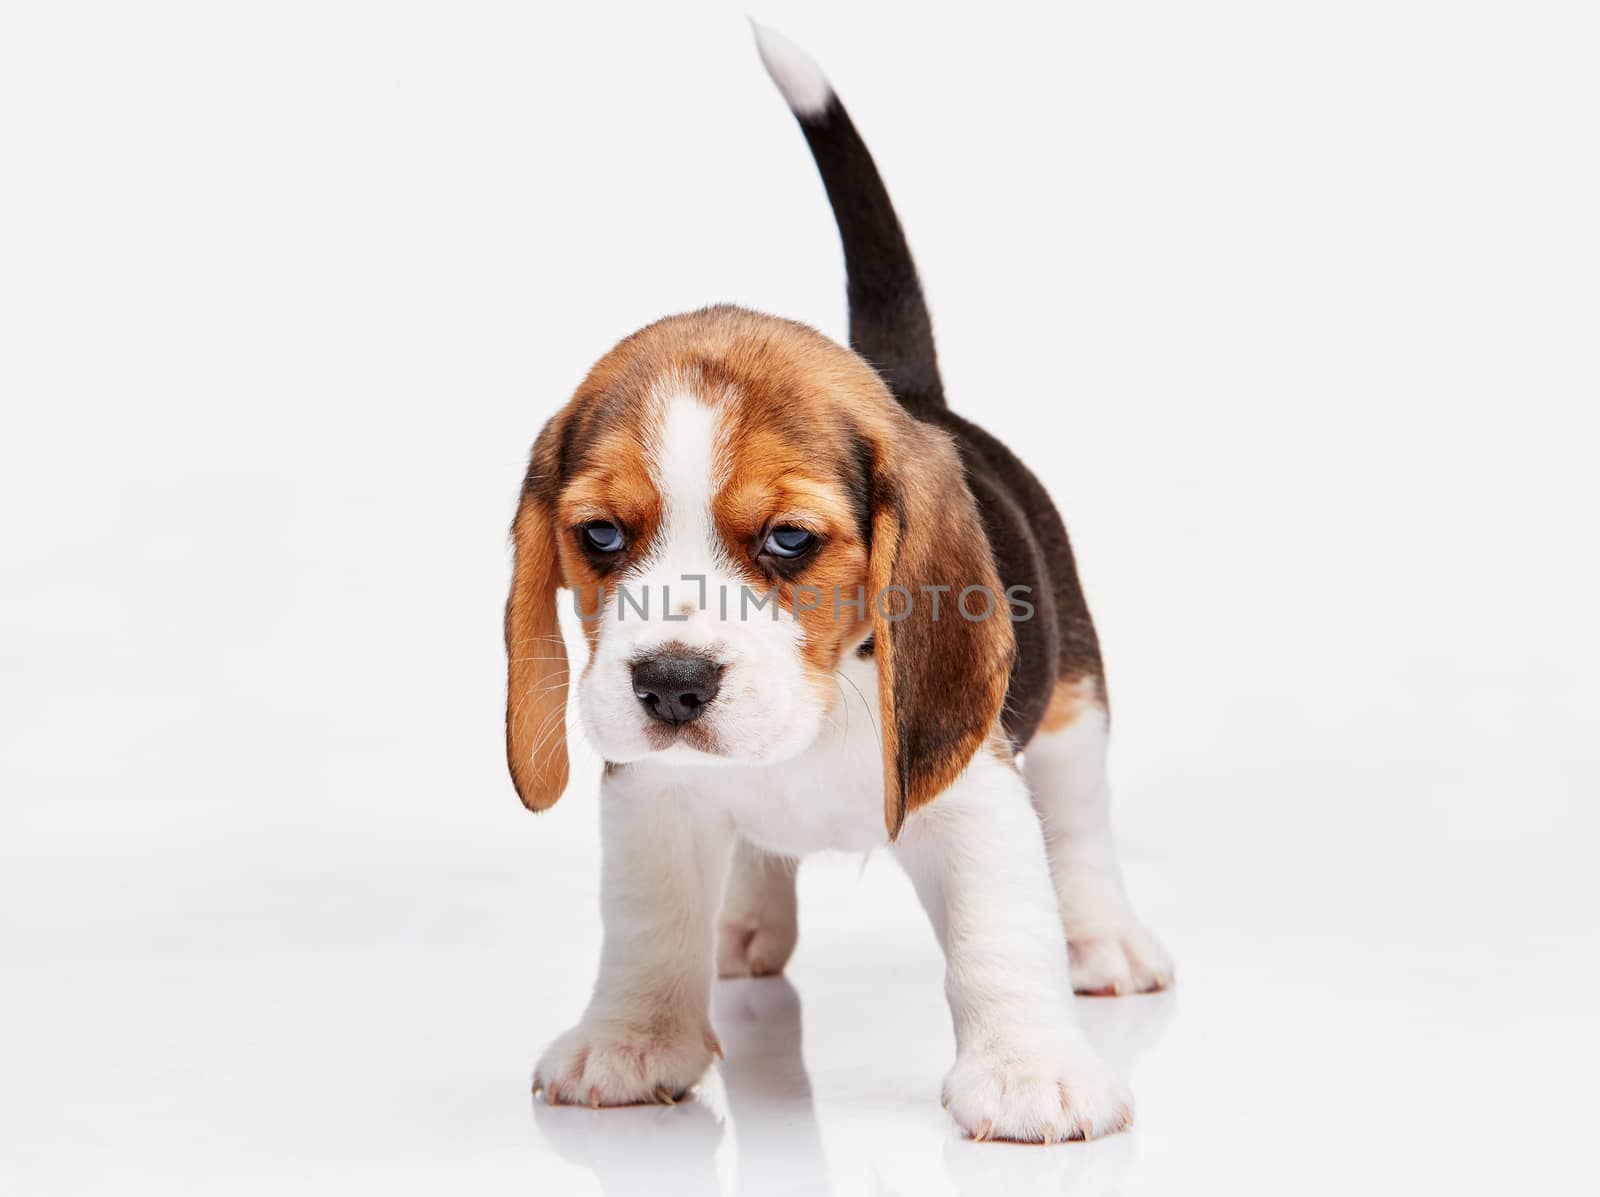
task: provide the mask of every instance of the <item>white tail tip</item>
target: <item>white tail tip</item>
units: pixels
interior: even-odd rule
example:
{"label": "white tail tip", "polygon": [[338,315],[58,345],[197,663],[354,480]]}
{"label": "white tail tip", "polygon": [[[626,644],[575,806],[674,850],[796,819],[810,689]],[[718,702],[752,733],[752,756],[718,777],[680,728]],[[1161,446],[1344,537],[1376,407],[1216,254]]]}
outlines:
{"label": "white tail tip", "polygon": [[768,72],[796,116],[803,118],[818,115],[826,109],[833,96],[833,90],[818,65],[801,49],[787,37],[752,20],[752,26],[759,53]]}

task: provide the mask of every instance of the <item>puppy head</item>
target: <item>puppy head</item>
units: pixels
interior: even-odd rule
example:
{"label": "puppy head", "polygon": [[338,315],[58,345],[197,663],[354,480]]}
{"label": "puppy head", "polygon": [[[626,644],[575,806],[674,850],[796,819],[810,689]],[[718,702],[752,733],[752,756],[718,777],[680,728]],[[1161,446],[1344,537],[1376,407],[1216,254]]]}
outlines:
{"label": "puppy head", "polygon": [[[626,339],[601,360],[535,444],[513,532],[516,558],[507,618],[509,671],[507,738],[511,774],[524,803],[537,811],[555,802],[568,780],[564,720],[568,667],[557,619],[557,589],[570,588],[591,650],[578,687],[584,733],[608,761],[783,762],[812,744],[842,692],[834,670],[871,631],[879,680],[886,822],[892,837],[908,812],[932,798],[960,772],[997,723],[1015,644],[1003,606],[978,621],[959,613],[954,596],[970,585],[1000,595],[992,558],[954,450],[944,433],[908,417],[861,358],[804,326],[724,306],[664,320]],[[928,588],[946,587],[936,608]]]}

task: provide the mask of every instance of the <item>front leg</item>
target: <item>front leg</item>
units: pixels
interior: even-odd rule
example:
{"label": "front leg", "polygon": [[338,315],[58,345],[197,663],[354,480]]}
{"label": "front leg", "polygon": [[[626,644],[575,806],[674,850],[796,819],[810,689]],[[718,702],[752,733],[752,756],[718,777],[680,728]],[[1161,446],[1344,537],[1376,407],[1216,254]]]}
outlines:
{"label": "front leg", "polygon": [[709,1019],[713,964],[713,922],[733,835],[723,814],[701,807],[679,788],[663,789],[629,768],[608,777],[601,791],[603,949],[594,993],[580,1023],[550,1046],[535,1069],[534,1091],[544,1090],[550,1102],[610,1106],[676,1100],[702,1077],[720,1048]]}
{"label": "front leg", "polygon": [[907,819],[895,848],[930,916],[946,955],[946,989],[954,1023],[958,1058],[944,1081],[944,1101],[954,1118],[972,1137],[1037,1142],[1096,1137],[1123,1129],[1131,1120],[1131,1102],[1123,1086],[1106,1068],[1075,1023],[1068,963],[1041,834],[1023,781],[1014,768],[984,750],[950,789]]}

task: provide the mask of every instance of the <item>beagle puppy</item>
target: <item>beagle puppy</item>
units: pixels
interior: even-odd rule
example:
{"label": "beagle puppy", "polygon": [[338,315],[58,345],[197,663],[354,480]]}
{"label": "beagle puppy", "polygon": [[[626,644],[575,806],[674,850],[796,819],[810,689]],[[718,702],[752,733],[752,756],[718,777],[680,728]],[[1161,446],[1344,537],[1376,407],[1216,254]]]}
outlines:
{"label": "beagle puppy", "polygon": [[533,1087],[551,1102],[609,1106],[674,1100],[698,1082],[721,1049],[708,1017],[713,977],[777,974],[796,945],[795,860],[809,852],[889,847],[910,876],[944,950],[957,1049],[942,1099],[971,1137],[1043,1142],[1108,1135],[1130,1124],[1131,1099],[1075,1025],[1072,993],[1142,993],[1171,983],[1171,960],[1131,909],[1110,834],[1105,769],[1108,706],[1100,653],[1063,524],[1040,483],[1004,445],[947,408],[920,284],[903,233],[869,152],[819,68],[786,38],[757,27],[758,50],[808,140],[837,220],[847,268],[851,349],[797,323],[725,305],[664,319],[626,338],[599,361],[534,444],[513,529],[515,565],[507,612],[509,769],[523,804],[538,812],[556,802],[568,781],[565,717],[570,669],[558,620],[558,591],[569,590],[589,649],[576,685],[582,731],[607,762],[601,792],[604,945],[593,997],[582,1017],[538,1062]]}

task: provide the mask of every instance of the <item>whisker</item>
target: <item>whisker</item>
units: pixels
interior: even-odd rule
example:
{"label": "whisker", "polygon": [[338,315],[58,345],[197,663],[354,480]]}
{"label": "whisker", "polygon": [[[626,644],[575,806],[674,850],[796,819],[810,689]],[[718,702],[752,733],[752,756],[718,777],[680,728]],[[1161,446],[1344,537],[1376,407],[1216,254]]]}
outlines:
{"label": "whisker", "polygon": [[525,644],[531,642],[546,642],[565,645],[565,638],[557,634],[534,634],[507,641],[508,647]]}
{"label": "whisker", "polygon": [[552,732],[563,729],[566,712],[564,705],[561,709],[549,712],[536,730],[536,738],[534,744],[529,753],[530,759],[536,759],[546,744],[551,738]]}
{"label": "whisker", "polygon": [[[534,687],[523,693],[508,712],[507,719],[508,726],[514,728],[518,726],[517,721],[522,708],[530,698],[535,698],[552,692],[565,683],[565,678],[550,682],[544,687]],[[563,710],[566,703],[562,703]]]}
{"label": "whisker", "polygon": [[[840,705],[844,716],[843,736],[847,739],[849,728],[849,700],[840,682],[840,675],[835,671],[834,678],[836,687],[841,701]],[[836,730],[839,726],[837,718],[831,724]]]}
{"label": "whisker", "polygon": [[850,685],[860,698],[867,713],[868,720],[878,742],[880,754],[882,750],[881,732],[876,721],[872,707],[859,687],[849,678],[835,669],[835,676]]}

